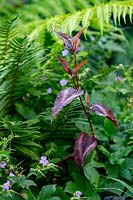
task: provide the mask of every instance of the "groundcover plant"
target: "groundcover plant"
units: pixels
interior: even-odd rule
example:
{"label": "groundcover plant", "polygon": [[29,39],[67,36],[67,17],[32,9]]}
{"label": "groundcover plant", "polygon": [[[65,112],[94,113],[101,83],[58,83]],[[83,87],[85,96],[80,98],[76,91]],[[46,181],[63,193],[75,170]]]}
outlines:
{"label": "groundcover plant", "polygon": [[[0,4],[1,22],[4,22],[0,26],[0,200],[19,200],[23,199],[28,200],[74,200],[79,199],[84,200],[133,200],[133,138],[132,134],[133,126],[132,122],[133,116],[133,95],[132,93],[133,83],[132,79],[133,75],[132,58],[131,54],[132,50],[125,36],[132,42],[132,37],[128,29],[132,27],[133,4],[132,1],[109,1],[99,2],[82,0],[82,2],[75,0],[71,1],[56,0],[56,6],[54,1],[32,1],[25,3],[16,0],[7,2],[3,0]],[[130,52],[126,54],[127,46]]]}

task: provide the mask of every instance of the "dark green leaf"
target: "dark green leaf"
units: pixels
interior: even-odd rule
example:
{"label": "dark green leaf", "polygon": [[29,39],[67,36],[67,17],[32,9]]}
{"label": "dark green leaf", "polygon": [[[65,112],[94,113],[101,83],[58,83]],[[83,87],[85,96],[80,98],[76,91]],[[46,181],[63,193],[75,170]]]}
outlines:
{"label": "dark green leaf", "polygon": [[97,171],[94,167],[90,166],[90,164],[88,164],[83,167],[83,168],[85,176],[91,183],[91,184],[96,185],[98,184],[100,177],[99,173]]}
{"label": "dark green leaf", "polygon": [[122,167],[121,169],[120,167],[119,174],[122,178],[128,179],[126,180],[132,181],[132,177],[129,169]]}
{"label": "dark green leaf", "polygon": [[22,189],[21,194],[24,198],[26,200],[36,200],[36,199],[32,192],[31,191],[23,190]]}
{"label": "dark green leaf", "polygon": [[46,200],[52,197],[54,194],[55,193],[56,189],[55,185],[46,185],[48,186],[43,186],[40,192],[39,191],[39,195],[37,199],[38,200],[44,200],[45,199]]}

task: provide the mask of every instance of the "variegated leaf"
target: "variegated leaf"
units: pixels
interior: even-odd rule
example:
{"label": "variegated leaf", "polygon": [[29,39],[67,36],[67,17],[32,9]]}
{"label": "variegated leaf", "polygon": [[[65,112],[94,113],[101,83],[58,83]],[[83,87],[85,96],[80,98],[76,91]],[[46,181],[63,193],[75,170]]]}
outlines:
{"label": "variegated leaf", "polygon": [[83,32],[85,29],[86,28],[81,29],[74,37],[72,37],[64,33],[54,31],[54,29],[52,28],[55,33],[63,40],[65,48],[67,48],[73,52],[76,53],[77,52],[79,48],[78,49],[79,43],[80,39],[79,41],[80,36]]}
{"label": "variegated leaf", "polygon": [[58,94],[56,99],[55,102],[54,106],[52,110],[52,117],[53,117],[59,113],[63,108],[65,106],[70,103],[76,98],[82,95],[83,95],[83,91],[82,90],[78,90],[71,87],[69,87],[63,90]]}
{"label": "variegated leaf", "polygon": [[94,137],[90,137],[88,134],[83,132],[83,133],[80,134],[75,143],[74,150],[74,158],[75,162],[79,168],[80,170],[81,168],[85,162],[86,157],[87,157],[97,145],[97,141]]}
{"label": "variegated leaf", "polygon": [[107,118],[113,122],[116,127],[118,127],[118,122],[114,116],[113,115],[112,111],[110,109],[103,105],[98,103],[96,103],[92,104],[92,105],[89,110],[89,111],[94,112],[98,115],[101,116],[103,116]]}

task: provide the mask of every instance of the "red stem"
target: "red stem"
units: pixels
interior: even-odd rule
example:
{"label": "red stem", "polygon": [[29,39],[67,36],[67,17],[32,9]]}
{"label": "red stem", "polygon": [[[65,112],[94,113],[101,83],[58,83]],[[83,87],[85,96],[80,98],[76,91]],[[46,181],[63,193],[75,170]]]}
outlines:
{"label": "red stem", "polygon": [[[89,116],[89,112],[87,112],[87,111],[82,100],[82,98],[83,97],[79,96],[80,102],[84,111],[85,114],[89,123],[90,129],[91,129],[92,137],[94,137],[94,131],[91,120],[90,120]],[[79,87],[78,76],[78,71],[75,75],[76,77],[76,83],[73,76],[71,76],[75,87],[78,91]],[[74,52],[74,69],[76,66],[76,52]]]}
{"label": "red stem", "polygon": [[[76,77],[76,83],[77,87],[75,88],[79,89],[78,77],[78,73],[77,71],[75,75]],[[76,66],[76,61],[77,63],[76,58],[76,52],[74,52],[74,69]]]}
{"label": "red stem", "polygon": [[82,100],[81,96],[79,96],[82,107],[86,116],[89,123],[92,135],[93,138],[94,136],[94,131],[91,120],[90,120],[89,116],[89,112],[87,112]]}

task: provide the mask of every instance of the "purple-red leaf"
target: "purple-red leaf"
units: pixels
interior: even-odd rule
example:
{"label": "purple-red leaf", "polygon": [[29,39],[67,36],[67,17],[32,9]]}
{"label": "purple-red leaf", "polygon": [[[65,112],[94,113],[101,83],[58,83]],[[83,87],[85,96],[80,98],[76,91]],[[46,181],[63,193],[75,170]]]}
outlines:
{"label": "purple-red leaf", "polygon": [[65,47],[71,50],[73,46],[73,38],[70,36],[64,33],[58,32],[55,33],[63,40],[64,44]]}
{"label": "purple-red leaf", "polygon": [[78,90],[71,87],[69,87],[63,90],[58,94],[56,99],[55,102],[54,106],[52,110],[52,117],[53,117],[60,112],[63,108],[65,106],[70,103],[76,98],[82,95],[83,95],[83,91],[82,90]]}
{"label": "purple-red leaf", "polygon": [[79,168],[80,170],[83,165],[84,165],[86,157],[87,157],[97,145],[97,141],[94,137],[90,137],[88,134],[83,132],[83,133],[80,134],[75,143],[74,150],[74,158],[75,162]]}
{"label": "purple-red leaf", "polygon": [[108,108],[103,105],[98,103],[93,103],[95,104],[91,104],[93,105],[91,106],[89,111],[94,112],[98,115],[101,116],[103,116],[107,118],[113,122],[116,127],[118,127],[118,122],[113,115],[112,111]]}
{"label": "purple-red leaf", "polygon": [[79,38],[81,34],[82,34],[85,29],[84,27],[83,29],[78,32],[74,37],[72,37],[64,33],[58,32],[53,31],[63,40],[64,44],[64,46],[73,52],[76,53],[78,49],[80,39],[79,41]]}
{"label": "purple-red leaf", "polygon": [[73,40],[73,50],[71,51],[76,52],[77,51],[79,44],[80,40],[79,39],[81,35],[86,28],[81,29],[74,37]]}
{"label": "purple-red leaf", "polygon": [[85,65],[87,61],[88,60],[85,60],[83,61],[79,64],[73,69],[73,73],[77,73],[81,67]]}
{"label": "purple-red leaf", "polygon": [[64,69],[68,74],[72,75],[72,72],[67,62],[63,59],[59,57],[57,57],[58,61],[60,61]]}

